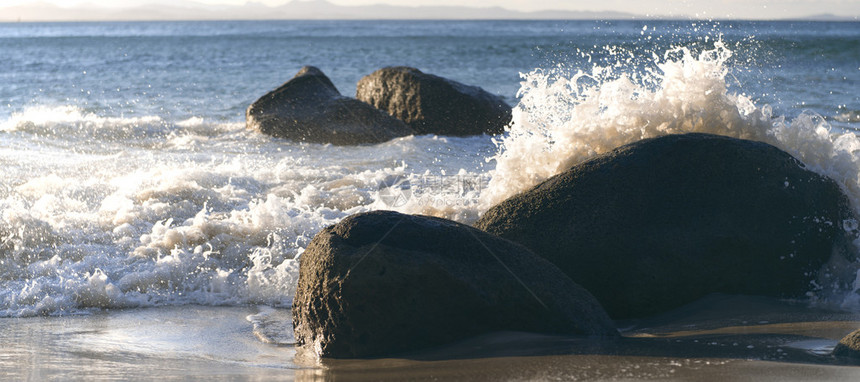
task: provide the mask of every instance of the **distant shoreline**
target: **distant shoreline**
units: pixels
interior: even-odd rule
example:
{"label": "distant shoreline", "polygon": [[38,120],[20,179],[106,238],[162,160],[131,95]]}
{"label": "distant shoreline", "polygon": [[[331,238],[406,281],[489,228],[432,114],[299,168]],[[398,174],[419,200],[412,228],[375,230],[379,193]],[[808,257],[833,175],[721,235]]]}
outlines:
{"label": "distant shoreline", "polygon": [[406,19],[408,18],[394,19],[385,18],[375,19],[317,18],[291,19],[284,18],[250,19],[229,18],[219,19],[66,19],[48,20],[30,19],[13,20],[0,18],[0,24],[19,24],[54,23],[139,23],[162,22],[242,22],[273,21],[299,21],[303,22],[324,21],[371,22],[394,22],[403,21],[436,22],[440,21],[451,22],[498,22],[502,21],[509,22],[564,22],[577,21],[584,22],[607,21],[638,21],[677,22],[689,21],[694,22],[698,21],[709,22],[760,22],[764,23],[797,22],[846,23],[860,23],[860,18],[831,19],[801,18],[773,19],[750,19],[728,18],[723,19],[717,18],[712,19],[643,17],[630,18],[557,19],[465,19],[443,18],[436,19],[426,18]]}
{"label": "distant shoreline", "polygon": [[283,20],[398,20],[505,21],[521,20],[525,21],[624,20],[691,20],[794,21],[840,21],[853,22],[860,21],[860,15],[846,16],[827,13],[767,18],[757,18],[746,15],[739,17],[697,17],[681,14],[659,14],[655,15],[606,10],[602,11],[545,10],[525,12],[498,7],[440,6],[399,6],[382,4],[358,6],[341,6],[324,0],[306,1],[292,1],[280,6],[268,6],[252,2],[241,6],[209,6],[187,0],[173,0],[170,5],[158,5],[152,4],[133,7],[105,7],[86,5],[68,8],[44,3],[38,4],[0,7],[0,22],[86,22],[109,21],[123,22],[132,21],[237,21],[241,20],[256,21]]}

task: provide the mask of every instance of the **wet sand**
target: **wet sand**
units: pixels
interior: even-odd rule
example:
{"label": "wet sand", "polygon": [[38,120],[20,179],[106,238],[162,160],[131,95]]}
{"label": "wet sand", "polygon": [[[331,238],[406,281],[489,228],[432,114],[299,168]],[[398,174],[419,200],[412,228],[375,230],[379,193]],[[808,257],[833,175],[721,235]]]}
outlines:
{"label": "wet sand", "polygon": [[289,344],[288,310],[251,307],[211,307],[189,306],[110,311],[81,316],[0,319],[0,368],[3,380],[133,380],[138,379],[340,380],[647,380],[694,381],[754,380],[759,381],[860,381],[860,368],[829,355],[838,340],[860,326],[860,315],[811,309],[803,305],[763,298],[716,295],[665,315],[644,320],[619,322],[624,337],[611,341],[510,332],[490,334],[451,345],[386,359],[360,360],[317,360]]}
{"label": "wet sand", "polygon": [[0,324],[0,379],[37,381],[50,380],[140,380],[167,379],[208,379],[291,378],[294,372],[292,361],[295,353],[292,347],[279,347],[259,341],[253,333],[252,324],[245,317],[258,312],[255,308],[183,306],[101,312],[84,316],[17,318],[1,318]]}
{"label": "wet sand", "polygon": [[[496,333],[449,346],[390,359],[366,360],[325,360],[317,363],[317,368],[297,370],[297,379],[308,380],[657,380],[682,381],[808,381],[812,380],[849,381],[860,380],[860,368],[830,355],[833,347],[843,336],[860,327],[859,314],[810,309],[804,303],[794,303],[759,297],[714,295],[669,313],[648,319],[618,322],[624,337],[613,341],[539,335],[526,333]],[[300,350],[297,360],[300,364],[312,359]]]}

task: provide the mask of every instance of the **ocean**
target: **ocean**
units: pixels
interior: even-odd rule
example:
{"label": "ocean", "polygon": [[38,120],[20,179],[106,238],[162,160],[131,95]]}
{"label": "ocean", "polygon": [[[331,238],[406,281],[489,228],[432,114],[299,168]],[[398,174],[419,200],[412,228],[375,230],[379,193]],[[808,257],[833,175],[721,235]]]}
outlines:
{"label": "ocean", "polygon": [[[325,368],[296,361],[289,316],[301,252],[317,232],[351,214],[379,209],[436,215],[471,224],[488,207],[583,160],[639,139],[682,132],[708,132],[768,142],[794,155],[808,167],[837,181],[860,212],[860,23],[780,21],[274,21],[27,23],[0,23],[0,301],[0,349],[0,370],[20,370],[12,379],[86,375],[85,367],[105,373],[87,375],[106,379],[196,375],[326,377]],[[357,80],[384,66],[405,65],[497,93],[516,109],[510,131],[495,137],[410,136],[375,145],[348,147],[294,142],[265,136],[244,127],[244,111],[254,100],[288,80],[305,64],[319,67],[344,95],[354,96]],[[858,293],[810,286],[809,302],[860,314]],[[390,188],[392,180],[409,181],[409,190]],[[223,319],[217,325],[199,315]]]}

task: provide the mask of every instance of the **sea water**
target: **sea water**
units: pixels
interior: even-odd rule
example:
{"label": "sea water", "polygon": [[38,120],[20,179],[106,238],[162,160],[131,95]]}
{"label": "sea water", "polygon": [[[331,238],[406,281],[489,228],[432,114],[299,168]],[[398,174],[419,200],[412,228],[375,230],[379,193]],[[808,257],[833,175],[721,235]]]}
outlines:
{"label": "sea water", "polygon": [[[435,215],[469,223],[494,204],[584,160],[630,142],[666,134],[706,132],[769,142],[799,158],[808,168],[836,179],[860,212],[860,23],[856,22],[640,21],[327,21],[79,23],[0,23],[0,278],[0,317],[75,316],[117,310],[191,305],[289,308],[297,278],[297,259],[317,231],[351,214],[378,209]],[[466,137],[410,136],[375,145],[347,147],[293,142],[261,135],[244,127],[244,111],[253,100],[291,78],[304,64],[320,67],[344,95],[353,96],[358,79],[384,66],[406,65],[497,93],[515,108],[513,125],[504,135]],[[860,300],[853,291],[842,291],[838,306],[860,312]],[[263,341],[289,344],[290,338],[274,334]]]}

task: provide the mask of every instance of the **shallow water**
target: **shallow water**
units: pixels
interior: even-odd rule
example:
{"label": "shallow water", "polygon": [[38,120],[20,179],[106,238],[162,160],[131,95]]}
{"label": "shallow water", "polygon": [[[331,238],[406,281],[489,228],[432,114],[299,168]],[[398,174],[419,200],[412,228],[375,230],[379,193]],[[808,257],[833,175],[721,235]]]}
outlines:
{"label": "shallow water", "polygon": [[293,363],[294,350],[290,347],[279,347],[259,341],[253,334],[253,327],[246,317],[259,312],[254,308],[182,306],[173,307],[102,312],[81,316],[23,318],[1,318],[0,341],[3,351],[0,357],[0,367],[8,380],[103,380],[203,378],[293,377],[296,368]]}
{"label": "shallow water", "polygon": [[367,360],[317,360],[290,345],[293,339],[282,330],[289,325],[289,310],[264,307],[209,307],[195,305],[96,312],[86,316],[73,316],[0,319],[0,367],[11,380],[100,380],[212,378],[216,379],[377,380],[658,380],[689,381],[744,380],[804,381],[813,380],[851,381],[860,378],[860,369],[828,355],[840,337],[860,327],[860,315],[811,309],[802,304],[755,297],[714,295],[672,312],[646,320],[622,322],[624,338],[610,341],[511,332],[493,333],[446,346],[391,358]]}
{"label": "shallow water", "polygon": [[[0,203],[0,317],[82,313],[92,308],[128,308],[193,304],[290,306],[296,278],[297,258],[317,231],[353,213],[378,209],[442,216],[469,223],[493,204],[577,162],[635,140],[669,133],[708,132],[767,141],[802,159],[809,168],[837,179],[855,204],[860,206],[860,143],[854,135],[858,98],[860,23],[649,21],[494,21],[468,22],[267,21],[263,22],[47,23],[0,24],[1,66],[0,79]],[[244,128],[244,110],[253,100],[283,82],[305,64],[318,65],[346,95],[352,95],[358,78],[386,65],[413,65],[427,72],[483,87],[518,105],[510,132],[497,137],[406,137],[377,145],[349,147],[297,143],[268,137]],[[860,310],[857,295],[828,291],[815,297]],[[410,188],[389,188],[399,180],[406,180]]]}

